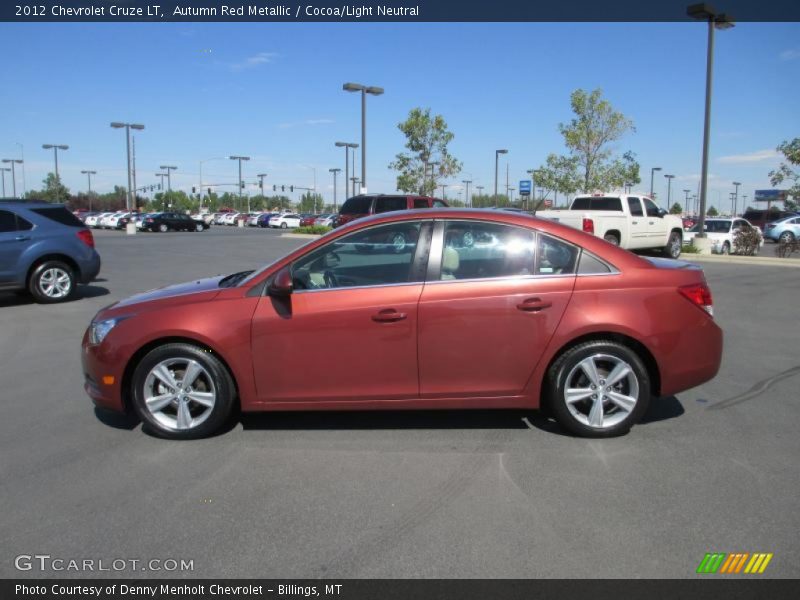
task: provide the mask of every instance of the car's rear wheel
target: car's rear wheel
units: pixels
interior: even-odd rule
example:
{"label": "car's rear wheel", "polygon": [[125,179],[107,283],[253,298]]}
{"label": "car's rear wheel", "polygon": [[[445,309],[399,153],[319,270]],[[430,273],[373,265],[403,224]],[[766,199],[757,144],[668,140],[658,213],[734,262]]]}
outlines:
{"label": "car's rear wheel", "polygon": [[54,303],[67,301],[74,293],[76,285],[75,275],[71,267],[62,261],[48,260],[37,266],[31,275],[28,284],[28,289],[36,302],[41,303]]}
{"label": "car's rear wheel", "polygon": [[288,228],[288,224],[286,222],[282,222],[280,226],[280,228],[284,229]]}
{"label": "car's rear wheel", "polygon": [[548,404],[557,422],[568,431],[581,437],[612,437],[626,434],[645,412],[650,401],[650,381],[648,372],[640,357],[628,347],[613,341],[602,340],[584,343],[570,348],[561,355],[548,371],[546,386]]}
{"label": "car's rear wheel", "polygon": [[729,255],[731,250],[730,243],[726,241],[727,242],[724,242],[722,247],[720,252],[724,255]]}
{"label": "car's rear wheel", "polygon": [[784,243],[790,243],[794,241],[795,237],[793,233],[789,231],[784,231],[786,232],[781,233],[779,237],[779,242]]}
{"label": "car's rear wheel", "polygon": [[152,349],[137,365],[131,381],[133,405],[138,416],[153,434],[170,439],[192,439],[206,437],[220,429],[230,416],[234,404],[235,388],[232,378],[224,364],[210,351],[185,343],[171,343]]}
{"label": "car's rear wheel", "polygon": [[620,246],[620,240],[618,236],[612,233],[608,233],[604,235],[604,240],[616,246]]}
{"label": "car's rear wheel", "polygon": [[163,233],[168,231],[169,229],[169,227],[164,223],[163,223],[158,226],[159,231]]}
{"label": "car's rear wheel", "polygon": [[670,235],[667,245],[663,248],[664,254],[673,259],[677,259],[680,257],[682,250],[682,237],[680,233],[674,230]]}

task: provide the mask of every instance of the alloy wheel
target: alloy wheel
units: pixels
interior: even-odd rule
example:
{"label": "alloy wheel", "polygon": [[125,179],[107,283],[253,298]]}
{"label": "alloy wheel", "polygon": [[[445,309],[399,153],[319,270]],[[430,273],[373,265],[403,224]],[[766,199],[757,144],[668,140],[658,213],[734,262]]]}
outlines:
{"label": "alloy wheel", "polygon": [[609,354],[595,354],[585,358],[572,368],[567,376],[564,391],[564,398],[568,409],[575,420],[584,425],[599,430],[610,429],[627,418],[636,406],[639,396],[639,383],[632,366],[620,358]]}
{"label": "alloy wheel", "polygon": [[38,282],[39,288],[43,294],[49,298],[58,299],[68,297],[72,288],[72,280],[69,273],[58,267],[51,267],[43,272],[40,276]]}
{"label": "alloy wheel", "polygon": [[217,400],[217,392],[211,375],[208,370],[197,361],[190,358],[169,358],[158,363],[149,371],[144,384],[144,403],[148,411],[159,424],[169,429],[181,431],[192,429],[200,425],[211,415]]}

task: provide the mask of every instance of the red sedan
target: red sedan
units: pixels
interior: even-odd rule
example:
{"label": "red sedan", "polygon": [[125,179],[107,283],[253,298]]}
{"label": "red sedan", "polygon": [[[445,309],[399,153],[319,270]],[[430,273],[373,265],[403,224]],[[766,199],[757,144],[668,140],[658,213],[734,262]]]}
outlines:
{"label": "red sedan", "polygon": [[[136,413],[151,433],[170,438],[195,438],[210,435],[229,419],[237,402],[243,411],[400,409],[535,408],[546,405],[563,428],[576,435],[605,437],[623,434],[642,416],[652,398],[676,394],[712,379],[720,368],[723,334],[713,320],[712,297],[701,269],[677,260],[640,257],[583,232],[549,221],[506,211],[432,209],[387,213],[365,218],[331,232],[265,268],[171,286],[137,295],[98,312],[83,338],[82,356],[86,391],[99,407]],[[387,243],[399,231],[406,240],[402,249]]]}

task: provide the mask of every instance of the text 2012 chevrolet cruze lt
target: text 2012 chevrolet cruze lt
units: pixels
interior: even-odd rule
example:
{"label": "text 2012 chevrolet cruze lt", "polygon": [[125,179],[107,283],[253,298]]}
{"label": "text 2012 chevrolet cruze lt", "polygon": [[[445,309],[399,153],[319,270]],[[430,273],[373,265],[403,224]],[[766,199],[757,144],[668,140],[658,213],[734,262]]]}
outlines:
{"label": "text 2012 chevrolet cruze lt", "polygon": [[98,406],[119,411],[134,411],[152,433],[172,439],[208,436],[223,425],[238,402],[243,411],[385,409],[536,408],[546,403],[561,426],[579,436],[611,436],[625,433],[643,414],[652,398],[671,395],[708,381],[719,371],[723,334],[713,319],[711,294],[701,269],[680,261],[640,257],[580,231],[522,214],[494,211],[432,209],[395,212],[362,219],[334,231],[262,269],[175,285],[137,295],[99,311],[83,338],[82,357],[86,391]]}

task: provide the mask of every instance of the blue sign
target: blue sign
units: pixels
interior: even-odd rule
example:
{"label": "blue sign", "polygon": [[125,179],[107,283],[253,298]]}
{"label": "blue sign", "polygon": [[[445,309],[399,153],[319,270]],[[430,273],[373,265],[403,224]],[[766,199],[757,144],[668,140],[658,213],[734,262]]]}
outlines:
{"label": "blue sign", "polygon": [[532,184],[531,180],[520,180],[519,185],[519,194],[523,196],[529,196],[531,192]]}
{"label": "blue sign", "polygon": [[754,201],[759,202],[768,202],[785,201],[787,198],[787,190],[768,189],[770,190],[756,190],[755,193]]}

